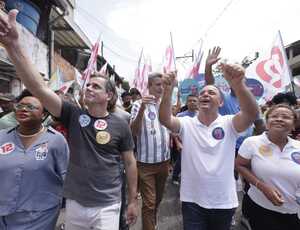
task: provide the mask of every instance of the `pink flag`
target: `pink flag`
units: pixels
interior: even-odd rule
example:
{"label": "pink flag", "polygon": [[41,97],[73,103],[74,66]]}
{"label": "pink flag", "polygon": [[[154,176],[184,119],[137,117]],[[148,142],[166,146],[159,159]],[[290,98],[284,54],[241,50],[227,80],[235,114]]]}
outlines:
{"label": "pink flag", "polygon": [[165,51],[163,65],[163,72],[165,73],[169,72],[174,71],[176,70],[175,61],[174,50],[170,44],[166,49]]}
{"label": "pink flag", "polygon": [[203,54],[202,47],[200,47],[200,48],[197,55],[196,56],[193,64],[188,74],[187,78],[194,78],[198,75],[200,66],[202,60]]}
{"label": "pink flag", "polygon": [[107,76],[107,67],[108,63],[106,62],[101,68],[99,72],[98,73],[103,76]]}
{"label": "pink flag", "polygon": [[135,77],[133,82],[133,86],[139,90],[142,95],[144,95],[148,93],[147,87],[148,81],[148,76],[149,74],[152,70],[151,58],[149,57],[145,58],[144,54],[143,53],[143,49],[142,49],[139,57],[138,64],[138,65],[135,71]]}
{"label": "pink flag", "polygon": [[256,96],[260,104],[264,103],[272,98],[276,93],[286,91],[286,87],[291,83],[291,75],[284,48],[280,32],[278,32],[276,36],[270,49],[266,50],[262,52],[259,58],[252,64],[246,69],[246,76],[248,80],[252,79],[251,81],[255,83],[256,81]]}
{"label": "pink flag", "polygon": [[88,63],[87,67],[83,73],[81,79],[81,84],[80,84],[82,88],[86,88],[85,87],[89,80],[90,76],[93,72],[97,71],[97,58],[99,49],[100,39],[101,38],[99,38],[92,48],[91,54]]}
{"label": "pink flag", "polygon": [[64,94],[66,94],[71,86],[74,82],[74,80],[69,80],[71,81],[64,82],[61,86],[59,90],[60,91]]}
{"label": "pink flag", "polygon": [[141,93],[141,95],[145,95],[148,94],[148,76],[151,71],[152,71],[152,67],[151,58],[149,57],[145,58],[144,57],[144,61],[143,68],[141,74],[141,80],[140,87],[138,88]]}
{"label": "pink flag", "polygon": [[142,48],[138,61],[137,66],[135,72],[133,83],[133,86],[136,88],[138,88],[139,83],[140,84],[141,68],[141,63],[143,56],[143,50]]}

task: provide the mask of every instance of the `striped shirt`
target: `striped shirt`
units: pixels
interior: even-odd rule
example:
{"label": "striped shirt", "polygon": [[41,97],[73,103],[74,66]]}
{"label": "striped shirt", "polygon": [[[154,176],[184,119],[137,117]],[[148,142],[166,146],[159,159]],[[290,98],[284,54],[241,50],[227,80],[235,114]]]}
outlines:
{"label": "striped shirt", "polygon": [[[151,104],[146,106],[143,117],[141,131],[137,138],[136,144],[137,146],[137,155],[136,157],[138,162],[149,163],[157,163],[165,161],[170,159],[169,138],[169,132],[166,127],[162,126],[158,118],[158,114],[159,104],[153,105]],[[131,114],[131,122],[137,117],[141,104],[141,100],[134,102],[132,107]]]}

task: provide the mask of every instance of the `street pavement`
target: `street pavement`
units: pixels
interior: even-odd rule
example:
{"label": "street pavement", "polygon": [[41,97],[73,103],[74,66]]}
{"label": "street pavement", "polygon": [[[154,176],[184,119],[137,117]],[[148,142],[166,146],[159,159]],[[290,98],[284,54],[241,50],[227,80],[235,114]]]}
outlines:
{"label": "street pavement", "polygon": [[[179,197],[179,186],[173,184],[170,176],[167,181],[166,187],[165,194],[160,206],[158,217],[158,230],[181,230],[183,229],[182,225],[181,208]],[[235,219],[235,225],[232,226],[231,230],[247,230],[241,223],[241,207],[239,206],[236,212]],[[139,200],[139,213],[137,223],[133,226],[130,227],[130,230],[142,230],[141,219],[141,200]],[[56,230],[60,230],[59,226],[64,220],[64,212],[63,209],[59,218],[57,226],[58,226]],[[242,197],[242,192],[238,192],[240,201]]]}

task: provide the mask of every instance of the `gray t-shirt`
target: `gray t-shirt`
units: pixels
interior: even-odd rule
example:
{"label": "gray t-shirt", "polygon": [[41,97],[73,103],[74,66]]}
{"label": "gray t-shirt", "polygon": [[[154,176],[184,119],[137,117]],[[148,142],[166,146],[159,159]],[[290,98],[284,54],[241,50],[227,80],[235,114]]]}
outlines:
{"label": "gray t-shirt", "polygon": [[64,101],[60,120],[69,131],[70,161],[64,188],[64,194],[66,198],[75,200],[82,205],[88,207],[105,207],[117,203],[121,201],[121,188],[122,180],[120,172],[120,167],[121,153],[125,151],[132,150],[134,147],[132,136],[129,126],[125,121],[112,114],[105,117],[93,117],[86,111]]}

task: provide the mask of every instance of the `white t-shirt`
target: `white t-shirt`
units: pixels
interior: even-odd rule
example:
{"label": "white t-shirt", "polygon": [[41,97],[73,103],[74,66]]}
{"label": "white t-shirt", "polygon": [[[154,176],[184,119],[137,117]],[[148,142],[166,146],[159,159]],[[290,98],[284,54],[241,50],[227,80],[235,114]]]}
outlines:
{"label": "white t-shirt", "polygon": [[203,125],[197,117],[192,118],[188,117],[179,118],[180,122],[180,135],[182,139],[183,146],[182,153],[182,168],[180,197],[181,201],[190,202],[195,203],[204,208],[211,209],[230,209],[238,206],[238,202],[234,177],[234,169],[235,145],[238,134],[233,125],[232,121],[233,115],[229,115],[223,116],[219,115],[215,121],[208,126]]}
{"label": "white t-shirt", "polygon": [[266,198],[264,194],[253,185],[251,185],[248,194],[253,201],[264,208],[282,213],[295,214],[300,208],[300,204],[297,204],[296,199],[296,192],[300,187],[300,141],[289,138],[287,143],[282,152],[279,147],[270,141],[265,132],[262,135],[250,137],[244,141],[239,150],[239,155],[246,159],[250,159],[252,172],[261,180],[265,182],[265,183],[278,189],[282,195],[285,202],[282,206],[275,206]]}

